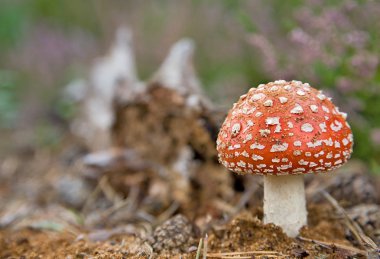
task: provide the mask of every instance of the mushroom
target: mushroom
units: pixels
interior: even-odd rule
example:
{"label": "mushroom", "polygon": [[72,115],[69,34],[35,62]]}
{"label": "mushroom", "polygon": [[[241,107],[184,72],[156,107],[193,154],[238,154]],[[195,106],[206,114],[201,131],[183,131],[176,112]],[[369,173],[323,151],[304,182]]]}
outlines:
{"label": "mushroom", "polygon": [[301,227],[307,224],[307,216],[303,175],[313,173],[326,173],[341,166],[350,158],[353,144],[353,136],[349,125],[346,120],[347,115],[339,110],[322,92],[312,88],[309,84],[298,81],[291,81],[277,80],[277,81],[259,85],[257,88],[251,88],[248,93],[241,96],[238,102],[234,104],[220,130],[217,141],[217,148],[219,160],[226,168],[239,174],[256,174],[264,176],[264,223],[273,223],[281,227],[288,236],[293,237],[297,236]]}

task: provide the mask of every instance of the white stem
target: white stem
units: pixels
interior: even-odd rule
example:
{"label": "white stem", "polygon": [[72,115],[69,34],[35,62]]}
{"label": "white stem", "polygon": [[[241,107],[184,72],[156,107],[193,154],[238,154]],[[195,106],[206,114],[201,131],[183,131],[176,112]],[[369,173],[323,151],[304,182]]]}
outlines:
{"label": "white stem", "polygon": [[291,237],[296,237],[299,233],[299,229],[303,226],[307,224],[307,216],[303,175],[274,176],[268,175],[270,176],[264,176],[264,224],[273,223],[278,226],[280,226],[287,235]]}

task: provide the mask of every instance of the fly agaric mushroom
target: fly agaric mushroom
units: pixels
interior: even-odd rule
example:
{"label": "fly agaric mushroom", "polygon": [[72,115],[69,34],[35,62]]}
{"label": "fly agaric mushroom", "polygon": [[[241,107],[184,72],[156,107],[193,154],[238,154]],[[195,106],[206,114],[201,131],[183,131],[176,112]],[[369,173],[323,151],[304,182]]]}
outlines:
{"label": "fly agaric mushroom", "polygon": [[273,223],[281,227],[288,236],[294,237],[298,235],[299,229],[307,223],[307,216],[303,175],[313,173],[324,173],[335,169],[343,165],[350,157],[352,151],[353,137],[350,127],[346,121],[347,115],[339,111],[337,107],[321,92],[300,81],[291,81],[277,80],[277,81],[259,85],[257,88],[251,88],[247,94],[241,96],[238,102],[234,104],[222,126],[217,139],[217,147],[219,160],[226,168],[239,174],[253,174],[264,175],[264,223]]}

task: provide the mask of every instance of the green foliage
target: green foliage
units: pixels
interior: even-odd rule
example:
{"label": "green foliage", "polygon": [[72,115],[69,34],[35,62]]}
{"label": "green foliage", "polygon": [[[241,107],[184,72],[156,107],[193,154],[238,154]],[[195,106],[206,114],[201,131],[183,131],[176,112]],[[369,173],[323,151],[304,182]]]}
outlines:
{"label": "green foliage", "polygon": [[4,70],[0,70],[0,127],[7,128],[12,127],[13,122],[16,117],[18,104],[16,92],[17,84],[16,76],[14,72]]}
{"label": "green foliage", "polygon": [[42,122],[44,121],[40,122],[36,128],[34,133],[35,137],[35,143],[39,146],[47,146],[53,148],[58,148],[59,145],[62,137],[62,135],[60,131],[57,127],[55,127],[48,122]]}
{"label": "green foliage", "polygon": [[0,52],[6,50],[17,42],[22,35],[22,31],[29,20],[28,10],[24,4],[20,3],[20,1],[8,1],[4,0],[0,5]]}
{"label": "green foliage", "polygon": [[55,109],[57,113],[60,117],[69,121],[70,120],[74,118],[75,114],[77,114],[78,110],[78,104],[73,101],[74,100],[70,100],[67,98],[61,98],[58,100],[53,104]]}
{"label": "green foliage", "polygon": [[42,18],[51,22],[67,27],[79,27],[84,28],[91,31],[95,33],[100,31],[99,20],[95,13],[93,12],[97,7],[101,8],[101,1],[88,1],[66,0],[57,0],[53,1],[49,0],[32,0],[29,7],[32,14],[36,19]]}

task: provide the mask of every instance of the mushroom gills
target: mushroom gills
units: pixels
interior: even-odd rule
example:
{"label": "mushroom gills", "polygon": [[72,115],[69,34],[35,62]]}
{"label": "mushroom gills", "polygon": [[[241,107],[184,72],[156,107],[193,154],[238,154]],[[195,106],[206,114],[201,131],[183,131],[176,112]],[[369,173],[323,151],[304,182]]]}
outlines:
{"label": "mushroom gills", "polygon": [[303,226],[307,225],[307,214],[305,196],[304,179],[304,175],[283,175],[279,176],[273,175],[264,176],[264,224],[272,223],[281,227],[286,234],[291,237],[296,237]]}

